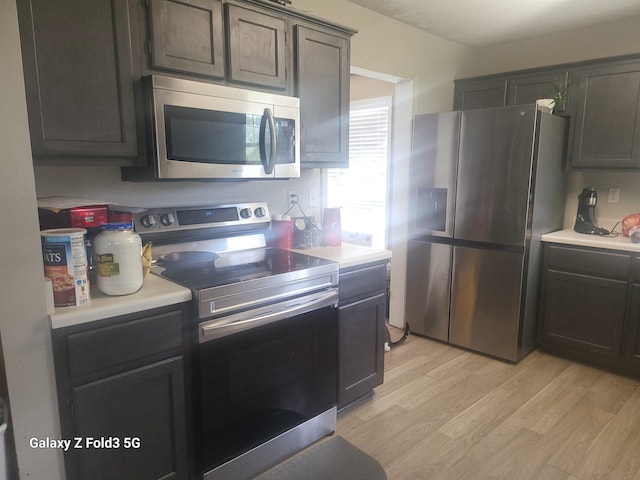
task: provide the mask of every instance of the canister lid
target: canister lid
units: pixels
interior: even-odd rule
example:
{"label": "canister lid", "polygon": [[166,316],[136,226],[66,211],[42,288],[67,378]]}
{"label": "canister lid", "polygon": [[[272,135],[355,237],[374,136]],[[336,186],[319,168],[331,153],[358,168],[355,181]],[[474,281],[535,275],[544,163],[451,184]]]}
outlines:
{"label": "canister lid", "polygon": [[67,237],[77,235],[83,235],[87,233],[87,230],[83,228],[60,228],[58,229],[51,229],[41,230],[41,236],[46,237]]}
{"label": "canister lid", "polygon": [[132,223],[130,222],[110,222],[101,225],[101,228],[104,230],[114,231],[132,229]]}

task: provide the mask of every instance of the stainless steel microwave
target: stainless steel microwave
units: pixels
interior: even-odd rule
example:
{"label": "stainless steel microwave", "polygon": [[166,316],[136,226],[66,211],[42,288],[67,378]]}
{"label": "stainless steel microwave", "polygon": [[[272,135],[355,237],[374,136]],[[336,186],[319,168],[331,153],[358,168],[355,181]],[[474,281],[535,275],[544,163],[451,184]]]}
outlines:
{"label": "stainless steel microwave", "polygon": [[143,83],[147,105],[147,123],[151,164],[153,177],[158,180],[272,179],[277,178],[295,178],[300,176],[300,119],[298,98],[175,78],[154,75],[143,78]]}

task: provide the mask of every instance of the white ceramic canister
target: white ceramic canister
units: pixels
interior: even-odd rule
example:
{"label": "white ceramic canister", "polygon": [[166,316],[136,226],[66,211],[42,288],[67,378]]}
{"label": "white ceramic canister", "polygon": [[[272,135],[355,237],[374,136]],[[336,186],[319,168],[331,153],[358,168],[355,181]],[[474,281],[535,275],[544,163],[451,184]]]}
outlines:
{"label": "white ceramic canister", "polygon": [[73,306],[85,304],[90,301],[90,287],[88,279],[88,267],[85,243],[85,237],[87,230],[80,228],[65,228],[63,229],[53,229],[41,231],[41,235],[45,275],[52,281],[55,306]]}
{"label": "white ceramic canister", "polygon": [[132,224],[124,221],[119,223],[109,223],[102,225],[102,231],[96,236],[94,243],[97,271],[97,288],[106,295],[125,295],[135,293],[142,287],[143,281],[142,248],[141,237],[132,230]]}

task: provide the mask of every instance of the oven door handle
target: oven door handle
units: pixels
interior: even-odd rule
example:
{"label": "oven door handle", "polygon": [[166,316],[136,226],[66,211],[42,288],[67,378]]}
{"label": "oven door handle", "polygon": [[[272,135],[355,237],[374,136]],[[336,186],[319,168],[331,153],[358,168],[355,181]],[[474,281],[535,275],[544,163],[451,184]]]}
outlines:
{"label": "oven door handle", "polygon": [[264,325],[274,323],[298,315],[329,306],[337,307],[338,297],[337,291],[332,291],[311,295],[294,300],[290,300],[261,308],[253,312],[249,311],[217,319],[200,324],[199,344]]}

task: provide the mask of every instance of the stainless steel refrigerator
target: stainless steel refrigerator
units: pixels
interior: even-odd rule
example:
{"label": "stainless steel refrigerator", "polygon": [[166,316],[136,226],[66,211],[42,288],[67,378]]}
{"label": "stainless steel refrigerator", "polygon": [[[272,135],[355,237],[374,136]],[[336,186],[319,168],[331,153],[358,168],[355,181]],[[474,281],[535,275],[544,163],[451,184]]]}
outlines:
{"label": "stainless steel refrigerator", "polygon": [[562,228],[564,212],[566,179],[563,162],[566,142],[566,119],[538,110],[534,104],[416,116],[414,122],[411,180],[411,220],[407,262],[406,319],[413,332],[510,361],[518,361],[537,345],[537,315],[541,260],[540,235]]}

